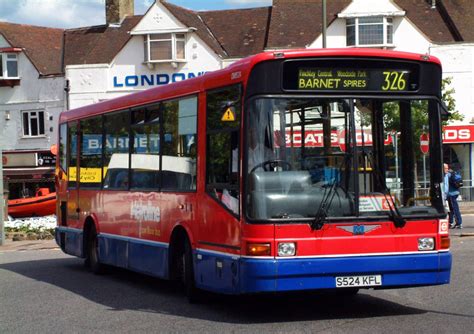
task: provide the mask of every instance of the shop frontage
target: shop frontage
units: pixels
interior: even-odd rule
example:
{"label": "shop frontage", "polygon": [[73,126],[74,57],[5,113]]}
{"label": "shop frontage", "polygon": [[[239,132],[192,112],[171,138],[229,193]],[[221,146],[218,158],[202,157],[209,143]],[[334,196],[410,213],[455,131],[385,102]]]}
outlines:
{"label": "shop frontage", "polygon": [[55,157],[50,151],[39,151],[37,152],[4,152],[2,157],[3,159],[3,166],[4,186],[9,192],[9,199],[27,198],[36,196],[39,190],[47,188],[50,193],[55,191],[54,175]]}
{"label": "shop frontage", "polygon": [[450,125],[443,128],[443,150],[444,162],[449,164],[452,169],[461,173],[464,181],[464,185],[461,189],[461,196],[463,201],[473,201],[474,199],[472,168],[473,164],[473,152],[472,152],[474,140],[474,125]]}

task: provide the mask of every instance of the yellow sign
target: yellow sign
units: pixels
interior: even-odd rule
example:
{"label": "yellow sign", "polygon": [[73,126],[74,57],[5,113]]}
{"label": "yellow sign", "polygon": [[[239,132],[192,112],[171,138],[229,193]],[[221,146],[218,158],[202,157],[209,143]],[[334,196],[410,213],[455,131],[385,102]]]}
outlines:
{"label": "yellow sign", "polygon": [[235,121],[235,115],[233,111],[232,111],[230,107],[229,107],[224,113],[221,119],[221,121],[226,122],[231,122]]}
{"label": "yellow sign", "polygon": [[[101,181],[101,169],[99,168],[88,168],[82,167],[84,168],[80,168],[80,182],[83,183],[100,183]],[[76,167],[70,167],[69,170],[69,181],[76,181],[77,179]],[[106,169],[105,167],[104,170],[104,174],[105,176]]]}

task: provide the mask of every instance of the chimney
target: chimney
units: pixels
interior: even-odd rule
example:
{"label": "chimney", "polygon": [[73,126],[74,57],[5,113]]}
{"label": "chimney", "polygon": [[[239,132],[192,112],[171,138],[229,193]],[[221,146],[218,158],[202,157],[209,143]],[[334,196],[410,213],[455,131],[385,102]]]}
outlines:
{"label": "chimney", "polygon": [[431,9],[436,9],[436,0],[431,0]]}
{"label": "chimney", "polygon": [[134,15],[134,0],[106,0],[106,21],[107,25],[116,24],[120,24],[125,17]]}

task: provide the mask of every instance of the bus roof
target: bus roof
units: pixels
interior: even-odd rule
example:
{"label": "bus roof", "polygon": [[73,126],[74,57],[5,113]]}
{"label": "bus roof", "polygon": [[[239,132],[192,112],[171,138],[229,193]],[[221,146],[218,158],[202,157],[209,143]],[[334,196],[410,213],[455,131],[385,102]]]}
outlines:
{"label": "bus roof", "polygon": [[279,59],[288,59],[302,57],[310,58],[341,57],[384,58],[434,63],[441,66],[440,60],[433,56],[406,52],[359,48],[340,48],[338,49],[315,49],[281,50],[260,53],[240,60],[223,69],[210,72],[198,77],[181,81],[158,87],[151,88],[146,90],[120,97],[63,112],[60,117],[61,123],[76,119],[88,117],[108,112],[121,110],[166,99],[171,99],[189,95],[196,94],[202,90],[217,88],[226,85],[246,81],[252,68],[257,64],[264,61]]}

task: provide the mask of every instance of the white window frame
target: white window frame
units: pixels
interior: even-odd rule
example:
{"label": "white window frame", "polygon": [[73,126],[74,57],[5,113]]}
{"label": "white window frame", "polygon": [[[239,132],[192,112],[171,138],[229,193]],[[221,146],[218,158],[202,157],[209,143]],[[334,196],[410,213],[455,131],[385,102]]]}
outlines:
{"label": "white window frame", "polygon": [[[394,34],[393,23],[393,17],[389,16],[361,16],[359,17],[350,17],[346,18],[346,46],[349,47],[396,47],[393,43]],[[359,27],[362,25],[380,25],[381,23],[359,23],[359,19],[368,17],[375,18],[382,18],[382,43],[380,44],[360,44]],[[353,45],[348,44],[348,39],[347,28],[350,26],[354,26],[355,37]],[[391,43],[388,43],[389,36],[388,35],[388,29],[389,25],[391,28]],[[354,20],[354,23],[349,24],[349,20]]]}
{"label": "white window frame", "polygon": [[[187,37],[186,33],[182,32],[159,32],[155,33],[152,33],[144,35],[145,59],[145,63],[158,63],[181,62],[186,62],[186,43]],[[162,42],[164,41],[169,41],[171,44],[172,54],[170,59],[151,59],[151,48],[150,46],[152,42]],[[184,52],[184,58],[177,58],[177,42],[183,42]],[[171,35],[171,40],[170,38],[156,39],[151,39],[151,35]],[[178,37],[178,35],[182,35],[185,37]]]}
{"label": "white window frame", "polygon": [[[19,79],[19,72],[18,55],[15,53],[7,53],[2,52],[1,51],[0,56],[1,67],[2,71],[0,71],[0,79]],[[17,76],[9,76],[8,71],[8,63],[11,62],[15,62],[17,66]]]}
{"label": "white window frame", "polygon": [[[25,111],[21,111],[22,133],[22,138],[30,138],[45,137],[45,130],[46,126],[45,121],[45,110],[27,110]],[[32,133],[32,124],[36,122],[36,126],[38,134],[34,135]],[[41,113],[43,120],[43,128],[41,129],[40,123]],[[27,116],[28,127],[25,126],[25,113]]]}

